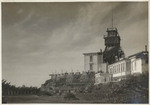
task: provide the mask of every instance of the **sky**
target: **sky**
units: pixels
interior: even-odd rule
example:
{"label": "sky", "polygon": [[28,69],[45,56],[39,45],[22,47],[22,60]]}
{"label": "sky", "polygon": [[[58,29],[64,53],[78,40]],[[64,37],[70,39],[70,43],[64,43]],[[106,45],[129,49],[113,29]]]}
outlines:
{"label": "sky", "polygon": [[84,58],[83,53],[96,52],[100,51],[100,49],[104,50],[105,49],[103,36],[106,35],[106,29],[111,28],[112,24],[112,6],[113,8],[113,20],[114,27],[117,27],[119,34],[121,38],[121,47],[125,53],[126,57],[128,56],[144,50],[145,45],[148,45],[148,2],[112,2],[114,3],[106,2],[70,2],[33,3],[4,3],[3,1],[2,6],[2,78],[5,79],[13,85],[18,86],[35,86],[40,87],[46,80],[50,78],[48,74],[54,73],[58,73],[75,71],[84,71]]}

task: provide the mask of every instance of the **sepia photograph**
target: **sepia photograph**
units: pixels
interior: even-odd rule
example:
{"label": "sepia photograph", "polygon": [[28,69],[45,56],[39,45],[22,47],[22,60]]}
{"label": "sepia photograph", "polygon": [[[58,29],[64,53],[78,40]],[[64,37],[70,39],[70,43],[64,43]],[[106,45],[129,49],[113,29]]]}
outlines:
{"label": "sepia photograph", "polygon": [[58,2],[1,2],[1,23],[2,63],[2,76],[1,80],[2,88],[1,94],[2,104],[34,104],[39,103],[46,104],[44,103],[63,104],[95,104],[93,103],[102,104],[149,104],[149,63],[148,22],[148,1],[109,1],[105,2],[99,1],[90,1],[62,2]]}

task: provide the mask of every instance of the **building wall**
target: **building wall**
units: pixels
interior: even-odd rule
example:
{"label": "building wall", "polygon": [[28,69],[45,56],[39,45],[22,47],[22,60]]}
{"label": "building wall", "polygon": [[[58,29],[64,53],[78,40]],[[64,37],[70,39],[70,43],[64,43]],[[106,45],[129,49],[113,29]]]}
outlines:
{"label": "building wall", "polygon": [[117,79],[124,77],[125,77],[125,76],[130,74],[131,67],[130,60],[129,59],[126,59],[119,61],[108,66],[108,71],[111,75],[112,74],[113,79],[116,80],[115,78],[119,78]]}
{"label": "building wall", "polygon": [[101,63],[99,66],[99,71],[102,71],[104,73],[108,73],[108,64],[106,63]]}
{"label": "building wall", "polygon": [[142,59],[142,72],[148,72],[149,68],[148,65],[148,61],[147,61],[144,59]]}
{"label": "building wall", "polygon": [[[97,72],[99,70],[100,64],[102,62],[103,59],[102,59],[101,55],[98,55],[98,54],[87,54],[87,55],[84,55],[84,69],[85,71],[94,71]],[[90,60],[92,58],[92,60]],[[92,57],[90,58],[90,57]],[[92,66],[90,67],[90,66]]]}
{"label": "building wall", "polygon": [[142,73],[142,61],[139,57],[139,59],[131,59],[131,74],[138,73]]}
{"label": "building wall", "polygon": [[144,72],[148,71],[148,63],[146,63],[145,59],[137,58],[139,59],[132,58],[131,61],[131,74],[143,73]]}

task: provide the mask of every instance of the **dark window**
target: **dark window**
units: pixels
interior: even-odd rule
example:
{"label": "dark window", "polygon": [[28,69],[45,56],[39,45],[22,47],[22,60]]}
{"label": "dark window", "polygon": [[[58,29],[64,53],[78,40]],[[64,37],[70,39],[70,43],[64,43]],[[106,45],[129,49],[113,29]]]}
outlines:
{"label": "dark window", "polygon": [[93,56],[90,56],[90,62],[94,61],[93,60]]}
{"label": "dark window", "polygon": [[106,77],[104,77],[104,82],[106,82]]}
{"label": "dark window", "polygon": [[93,70],[93,64],[90,64],[90,70]]}
{"label": "dark window", "polygon": [[148,63],[148,59],[147,58],[145,62],[146,62],[147,65]]}

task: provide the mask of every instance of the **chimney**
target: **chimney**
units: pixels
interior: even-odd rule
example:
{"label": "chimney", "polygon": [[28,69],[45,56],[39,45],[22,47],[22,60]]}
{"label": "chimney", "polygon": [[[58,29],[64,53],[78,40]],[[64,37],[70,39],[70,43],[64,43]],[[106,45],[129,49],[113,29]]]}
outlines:
{"label": "chimney", "polygon": [[147,45],[145,45],[145,51],[147,51]]}

